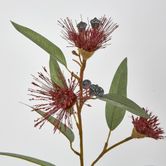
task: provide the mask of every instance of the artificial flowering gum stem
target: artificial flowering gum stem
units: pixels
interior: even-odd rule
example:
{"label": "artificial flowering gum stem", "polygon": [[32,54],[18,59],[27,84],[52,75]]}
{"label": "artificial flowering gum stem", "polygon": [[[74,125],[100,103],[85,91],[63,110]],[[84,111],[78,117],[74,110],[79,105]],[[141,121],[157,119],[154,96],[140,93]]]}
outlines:
{"label": "artificial flowering gum stem", "polygon": [[[76,101],[77,112],[78,120],[78,124],[77,126],[79,131],[80,143],[80,166],[84,166],[84,161],[83,140],[82,119],[81,114],[82,108],[84,104],[85,100],[82,100],[83,94],[83,87],[82,85],[84,72],[86,65],[86,60],[90,58],[93,54],[94,52],[100,48],[104,48],[109,40],[111,40],[111,36],[112,32],[119,26],[115,23],[113,23],[111,18],[107,19],[105,16],[99,19],[95,18],[90,21],[90,25],[88,26],[87,27],[87,23],[82,21],[77,24],[77,28],[76,29],[72,22],[69,18],[59,21],[59,23],[63,29],[63,37],[73,46],[78,48],[78,52],[77,54],[74,50],[72,53],[77,56],[79,57],[80,64],[75,61],[80,67],[80,75],[79,79],[76,77],[79,83],[80,93],[80,97],[79,101]],[[109,139],[110,135],[109,133],[108,139],[107,142]]]}
{"label": "artificial flowering gum stem", "polygon": [[[35,122],[35,127],[39,125],[40,129],[47,120],[54,125],[54,132],[58,129],[69,139],[70,143],[70,147],[73,152],[80,158],[80,166],[84,166],[84,158],[83,135],[82,114],[82,109],[86,101],[90,99],[96,99],[104,95],[104,91],[99,85],[91,84],[91,80],[84,80],[84,73],[86,66],[86,62],[99,48],[104,48],[108,45],[107,42],[111,40],[111,35],[114,30],[118,28],[117,24],[112,22],[112,18],[107,18],[104,16],[99,19],[95,17],[94,19],[90,20],[88,24],[81,20],[75,27],[69,18],[59,21],[60,24],[63,29],[63,37],[68,41],[71,46],[77,47],[78,54],[75,50],[71,52],[80,59],[78,60],[72,59],[79,67],[80,71],[79,75],[70,70],[66,65],[66,61],[64,56],[61,50],[54,44],[44,37],[28,28],[19,25],[12,22],[12,23],[16,29],[50,54],[56,57],[56,60],[60,62],[64,65],[71,75],[71,79],[68,79],[68,85],[56,61],[54,62],[50,61],[50,72],[49,74],[44,66],[43,68],[45,74],[38,72],[38,76],[32,76],[33,80],[32,84],[34,88],[29,88],[30,96],[31,96],[30,101],[35,100],[40,102],[30,107],[34,111],[38,112],[41,116],[41,118],[38,118]],[[149,118],[139,117],[132,117],[132,122],[134,126],[131,136],[130,136],[115,144],[111,146],[108,146],[111,133],[111,129],[109,132],[107,138],[105,142],[102,150],[98,157],[93,161],[91,166],[93,166],[108,152],[114,148],[126,142],[135,138],[139,138],[149,137],[157,140],[165,138],[163,135],[165,131],[159,127],[159,122],[158,117],[144,109],[146,113],[149,113]],[[73,148],[74,134],[71,130],[72,126],[71,119],[73,115],[77,127],[79,132],[80,148],[78,151]],[[79,91],[75,92],[76,89],[79,85]],[[72,108],[76,105],[76,111]],[[117,89],[121,92],[121,87],[118,86],[120,89]],[[85,105],[90,106],[89,103]],[[56,115],[56,118],[52,117]]]}
{"label": "artificial flowering gum stem", "polygon": [[91,166],[94,166],[105,154],[114,148],[128,141],[134,139],[132,138],[134,137],[130,136],[117,143],[113,145],[108,148],[105,146],[103,149],[103,150],[96,159],[92,162]]}

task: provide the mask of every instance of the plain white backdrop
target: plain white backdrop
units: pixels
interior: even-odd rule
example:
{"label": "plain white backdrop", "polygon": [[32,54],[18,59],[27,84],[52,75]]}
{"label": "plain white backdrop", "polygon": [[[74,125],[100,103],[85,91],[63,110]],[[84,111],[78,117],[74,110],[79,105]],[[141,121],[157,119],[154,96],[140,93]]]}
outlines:
{"label": "plain white backdrop", "polygon": [[[26,1],[22,0],[0,0],[0,106],[0,151],[13,152],[36,157],[54,163],[58,166],[64,166],[68,165],[75,166],[79,166],[79,159],[70,151],[68,140],[60,133],[53,134],[53,127],[48,123],[40,130],[33,127],[35,118],[40,117],[28,108],[18,102],[28,102],[27,90],[30,85],[32,79],[30,75],[42,70],[42,66],[48,67],[48,54],[29,40],[15,30],[11,24],[10,20],[30,28],[42,34],[59,46],[63,51],[68,61],[68,65],[72,68],[76,69],[72,60],[71,48],[67,47],[68,43],[61,38],[61,29],[57,23],[58,19],[69,17],[78,22],[82,16],[83,21],[96,17],[100,17],[104,15],[111,17],[119,24],[119,28],[113,33],[112,38],[111,45],[105,49],[97,51],[93,57],[89,60],[85,76],[103,87],[107,93],[109,89],[110,83],[115,72],[121,61],[126,57],[128,58],[128,97],[132,99],[142,107],[147,107],[159,117],[162,126],[166,131],[166,36],[166,0],[103,0],[99,1],[93,0],[72,0],[68,1],[62,0],[49,0],[45,1],[33,0]],[[158,140],[148,139],[134,140],[121,146],[104,156],[96,166],[165,166],[166,160],[165,156],[166,152],[166,140]],[[85,166],[89,166],[91,162],[100,152],[107,134],[108,130],[105,120],[104,107],[104,102],[91,102],[92,108],[85,107],[83,115],[84,125],[85,155]],[[131,118],[131,114],[127,113],[124,120],[121,124],[112,134],[110,144],[112,144],[130,135],[132,129]],[[30,166],[35,165],[28,162],[17,159],[0,156],[0,166]],[[77,143],[73,144],[77,147]]]}

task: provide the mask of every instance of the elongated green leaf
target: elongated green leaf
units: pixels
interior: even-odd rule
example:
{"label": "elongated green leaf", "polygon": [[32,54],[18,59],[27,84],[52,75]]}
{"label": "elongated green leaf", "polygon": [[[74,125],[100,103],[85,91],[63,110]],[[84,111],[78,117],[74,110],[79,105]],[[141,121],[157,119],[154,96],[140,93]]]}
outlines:
{"label": "elongated green leaf", "polygon": [[[60,121],[60,130],[62,134],[66,136],[68,140],[72,143],[74,140],[74,134],[71,129],[66,126],[62,123]],[[48,119],[49,122],[54,125],[57,123],[55,122],[59,120],[56,119],[52,116],[51,115]],[[44,116],[45,113],[43,111],[37,110],[33,110],[35,111],[41,115],[42,116]]]}
{"label": "elongated green leaf", "polygon": [[31,157],[18,154],[12,153],[0,152],[0,155],[8,156],[17,158],[31,162],[37,164],[41,166],[56,166],[53,164],[48,162],[38,159]]}
{"label": "elongated green leaf", "polygon": [[66,81],[63,75],[59,66],[59,65],[55,59],[55,57],[54,59],[51,55],[50,57],[49,64],[50,71],[50,75],[53,82],[57,84],[61,87],[67,87]]}
{"label": "elongated green leaf", "polygon": [[149,118],[149,114],[148,116],[147,114],[141,107],[131,100],[123,96],[117,95],[118,94],[108,93],[110,94],[106,94],[101,97],[98,97],[99,99],[110,103],[111,104],[123,109],[127,110],[132,113],[134,114],[145,118]]}
{"label": "elongated green leaf", "polygon": [[[112,93],[127,97],[127,58],[125,58],[119,66],[115,74],[110,88],[109,93]],[[120,124],[124,117],[126,110],[122,108],[116,107],[118,106],[113,105],[108,102],[106,102],[106,106],[105,111],[106,119],[108,126],[111,129],[109,130],[113,130]]]}
{"label": "elongated green leaf", "polygon": [[21,25],[15,23],[11,21],[12,24],[15,28],[17,30],[25,36],[35,43],[43,49],[48,53],[51,55],[58,61],[65,66],[67,66],[65,58],[63,53],[59,47],[58,47],[46,38],[38,33],[28,28]]}

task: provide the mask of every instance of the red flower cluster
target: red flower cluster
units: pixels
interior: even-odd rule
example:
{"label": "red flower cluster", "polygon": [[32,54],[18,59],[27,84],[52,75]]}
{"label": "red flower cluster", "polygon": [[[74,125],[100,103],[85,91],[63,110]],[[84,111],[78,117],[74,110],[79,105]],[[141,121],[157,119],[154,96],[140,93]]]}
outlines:
{"label": "red flower cluster", "polygon": [[[165,137],[162,134],[164,133],[163,129],[160,128],[159,125],[160,124],[157,116],[152,115],[152,113],[149,113],[149,118],[147,119],[142,117],[138,117],[134,118],[132,115],[132,122],[134,126],[133,135],[133,137],[138,138],[149,137],[153,138],[157,140],[158,139],[162,139]],[[148,110],[144,110],[147,112],[148,114]]]}
{"label": "red flower cluster", "polygon": [[30,89],[28,90],[32,93],[29,95],[33,97],[30,100],[40,101],[40,103],[35,105],[32,107],[34,111],[40,110],[45,112],[44,116],[41,118],[37,119],[35,126],[35,127],[39,125],[39,123],[41,128],[48,119],[49,117],[55,114],[57,119],[54,130],[56,131],[56,129],[60,128],[60,122],[64,123],[68,127],[72,128],[71,117],[75,112],[73,111],[73,107],[79,98],[83,101],[85,101],[90,98],[90,94],[89,94],[88,90],[84,91],[82,100],[80,97],[80,92],[74,93],[74,91],[76,88],[78,84],[74,78],[73,80],[73,76],[69,81],[68,79],[69,86],[63,87],[61,87],[55,83],[49,78],[49,74],[45,68],[43,68],[45,72],[48,76],[43,75],[40,71],[38,74],[38,77],[33,76],[34,82],[33,80],[32,85],[36,87],[34,89]]}
{"label": "red flower cluster", "polygon": [[64,36],[64,37],[71,45],[76,47],[82,50],[87,52],[91,52],[91,54],[98,49],[106,46],[106,41],[107,43],[110,39],[111,41],[111,34],[118,26],[117,24],[113,23],[111,18],[107,19],[105,16],[99,19],[95,18],[90,21],[90,25],[87,26],[87,23],[86,23],[82,21],[81,22],[77,24],[77,28],[75,28],[71,20],[68,18],[64,20],[59,21],[60,24],[64,30],[63,32]]}

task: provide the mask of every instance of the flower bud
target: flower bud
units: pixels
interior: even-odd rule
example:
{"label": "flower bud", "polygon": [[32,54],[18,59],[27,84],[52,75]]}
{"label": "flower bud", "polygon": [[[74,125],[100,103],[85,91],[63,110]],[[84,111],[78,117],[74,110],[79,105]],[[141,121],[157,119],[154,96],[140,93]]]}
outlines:
{"label": "flower bud", "polygon": [[86,23],[81,21],[81,22],[77,24],[78,31],[81,32],[85,31],[87,26],[87,24]]}
{"label": "flower bud", "polygon": [[84,80],[82,84],[83,88],[84,89],[88,89],[90,87],[91,83],[91,81],[87,79],[85,80]]}
{"label": "flower bud", "polygon": [[97,91],[97,95],[96,96],[102,97],[104,95],[104,91],[103,88],[99,87],[98,88],[96,91]]}
{"label": "flower bud", "polygon": [[99,85],[91,84],[90,87],[90,94],[91,96],[95,96],[96,95],[95,90],[96,90],[96,86],[97,86]]}
{"label": "flower bud", "polygon": [[104,95],[104,91],[102,87],[101,89],[101,87],[97,85],[91,84],[90,87],[90,95],[95,96],[99,96],[100,97]]}
{"label": "flower bud", "polygon": [[90,21],[91,25],[92,28],[95,29],[96,29],[100,26],[101,22],[102,21],[98,20],[96,17]]}

